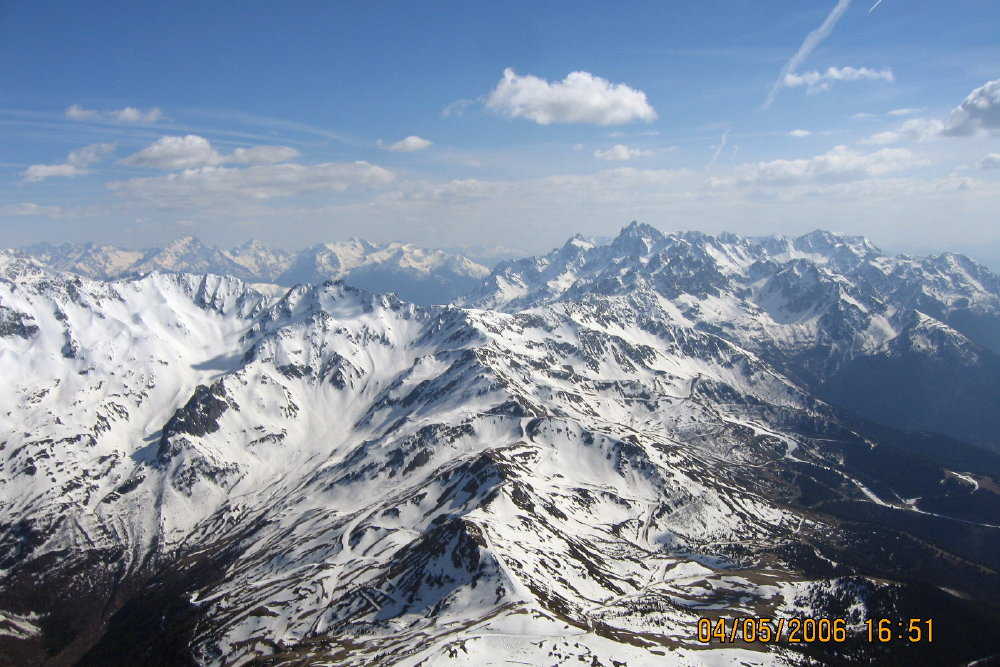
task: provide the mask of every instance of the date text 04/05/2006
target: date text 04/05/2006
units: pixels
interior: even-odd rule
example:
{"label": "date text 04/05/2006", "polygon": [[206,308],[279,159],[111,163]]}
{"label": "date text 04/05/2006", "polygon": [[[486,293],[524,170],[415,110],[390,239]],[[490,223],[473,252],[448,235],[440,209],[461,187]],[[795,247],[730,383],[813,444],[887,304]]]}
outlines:
{"label": "date text 04/05/2006", "polygon": [[[859,628],[842,618],[763,618],[747,617],[734,619],[720,618],[699,618],[697,625],[697,638],[699,642],[733,643],[737,642],[752,643],[786,642],[793,643],[813,643],[844,642],[855,635]],[[864,638],[870,642],[887,643],[895,641],[903,641],[911,643],[933,643],[933,619],[920,619],[916,618],[900,619],[867,619],[863,624]]]}

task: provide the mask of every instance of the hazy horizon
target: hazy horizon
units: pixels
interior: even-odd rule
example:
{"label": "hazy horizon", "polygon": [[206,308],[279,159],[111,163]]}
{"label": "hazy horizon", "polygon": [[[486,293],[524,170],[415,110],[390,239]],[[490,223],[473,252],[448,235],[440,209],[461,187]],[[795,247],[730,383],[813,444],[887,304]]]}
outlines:
{"label": "hazy horizon", "polygon": [[[160,249],[186,238],[192,238],[207,246],[223,250],[232,250],[252,242],[262,243],[267,247],[291,253],[303,252],[318,245],[345,243],[353,241],[366,242],[381,246],[397,243],[415,246],[424,250],[441,251],[464,256],[478,263],[491,267],[502,260],[544,255],[561,247],[578,233],[568,236],[561,242],[535,251],[503,245],[472,244],[461,246],[439,246],[391,239],[380,241],[356,235],[340,238],[314,240],[304,244],[273,243],[250,237],[230,243],[213,243],[195,232],[179,232],[177,236],[156,244],[141,245],[117,242],[113,240],[103,241],[90,240],[80,241],[59,240],[30,242],[11,247],[22,251],[47,246],[58,247],[64,245],[83,246],[88,244],[113,246],[121,249],[135,251],[148,251]],[[1000,259],[982,259],[974,254],[948,248],[919,248],[915,249],[875,243],[879,250],[889,256],[908,255],[918,257],[933,256],[948,252],[954,252],[970,257],[996,273],[1000,272]],[[625,223],[609,235],[583,235],[586,239],[602,244],[610,243],[629,223]],[[827,232],[840,236],[863,236],[872,242],[865,234],[849,234],[836,230],[817,228],[803,232],[783,235],[789,238],[795,238],[817,231]],[[668,230],[656,228],[664,234],[702,232],[695,229],[678,229]],[[736,234],[748,238],[762,238],[781,234]],[[723,230],[719,232],[703,232],[715,236],[734,232]]]}

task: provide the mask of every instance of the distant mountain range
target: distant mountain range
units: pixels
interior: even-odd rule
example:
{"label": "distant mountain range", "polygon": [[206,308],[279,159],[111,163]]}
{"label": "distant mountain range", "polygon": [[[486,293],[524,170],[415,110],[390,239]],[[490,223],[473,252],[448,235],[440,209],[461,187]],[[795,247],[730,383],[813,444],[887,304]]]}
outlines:
{"label": "distant mountain range", "polygon": [[[995,630],[1000,620],[1000,279],[963,256],[890,257],[863,238],[816,232],[795,238],[673,233],[633,222],[607,243],[576,237],[546,255],[500,262],[491,271],[450,253],[353,241],[283,255],[255,242],[224,252],[184,238],[160,250],[137,253],[104,246],[46,246],[0,254],[0,621],[0,665],[604,665],[959,665],[1000,652]],[[698,622],[751,618],[844,619],[845,642],[698,641]],[[934,642],[867,641],[865,619],[933,619]],[[350,285],[367,277],[401,295],[408,282],[465,293],[432,307]]]}
{"label": "distant mountain range", "polygon": [[300,283],[340,280],[373,291],[393,291],[406,300],[421,304],[446,303],[472,289],[490,272],[487,268],[460,255],[439,250],[428,250],[409,244],[395,243],[377,244],[358,239],[343,242],[317,244],[299,252],[292,252],[268,246],[258,241],[250,241],[230,249],[221,249],[207,245],[188,235],[160,248],[129,250],[110,245],[62,243],[56,244],[43,243],[25,247],[22,251],[50,268],[102,280],[145,274],[154,271],[173,273],[207,273],[232,276],[251,283],[272,283],[289,286]]}

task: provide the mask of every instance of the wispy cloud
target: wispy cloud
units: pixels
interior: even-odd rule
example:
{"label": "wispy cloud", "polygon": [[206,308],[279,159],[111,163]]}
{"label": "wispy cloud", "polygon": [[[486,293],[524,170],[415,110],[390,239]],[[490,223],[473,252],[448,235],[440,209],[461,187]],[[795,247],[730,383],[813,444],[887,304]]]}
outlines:
{"label": "wispy cloud", "polygon": [[812,131],[801,129],[794,129],[789,132],[788,135],[797,138],[802,138],[807,137],[812,135]]}
{"label": "wispy cloud", "polygon": [[561,81],[550,82],[532,75],[517,75],[512,68],[506,68],[501,80],[486,99],[486,107],[512,118],[525,118],[542,125],[557,123],[581,123],[601,125],[618,125],[638,121],[652,122],[658,115],[648,101],[645,93],[622,83],[616,84],[585,71],[572,72]]}
{"label": "wispy cloud", "polygon": [[977,164],[980,169],[987,170],[1000,169],[1000,153],[992,153],[987,155]]}
{"label": "wispy cloud", "polygon": [[894,109],[887,112],[887,115],[897,117],[911,115],[922,112],[925,109],[921,108],[900,108],[898,109]]}
{"label": "wispy cloud", "polygon": [[730,129],[726,129],[722,134],[718,143],[715,147],[715,151],[712,157],[706,166],[706,170],[711,169],[715,164],[726,146]]}
{"label": "wispy cloud", "polygon": [[389,145],[384,145],[381,139],[377,143],[378,146],[386,150],[397,152],[413,152],[423,150],[431,146],[433,142],[424,138],[415,135],[411,135]]}
{"label": "wispy cloud", "polygon": [[[791,185],[814,182],[837,183],[874,177],[926,165],[927,161],[906,149],[888,148],[870,153],[861,153],[843,145],[835,147],[826,153],[809,158],[792,160],[776,160],[743,165],[737,169],[735,183],[749,185]],[[734,184],[730,179],[716,179],[713,184]]]}
{"label": "wispy cloud", "polygon": [[482,101],[481,99],[476,99],[464,98],[451,102],[442,109],[441,114],[443,117],[462,116],[468,108]]}
{"label": "wispy cloud", "polygon": [[593,152],[594,156],[600,159],[611,161],[626,161],[637,158],[651,155],[652,151],[639,149],[621,144],[617,144],[607,149],[603,150],[598,149]]}
{"label": "wispy cloud", "polygon": [[946,125],[940,120],[919,118],[907,120],[896,129],[877,133],[861,141],[862,144],[885,145],[898,143],[906,141],[924,142],[940,136]]}
{"label": "wispy cloud", "polygon": [[871,14],[882,4],[883,0],[876,0],[876,1],[871,7],[868,12],[869,16]]}
{"label": "wispy cloud", "polygon": [[657,130],[649,130],[645,131],[628,132],[620,131],[614,131],[609,133],[608,136],[612,138],[637,137],[652,137],[659,136],[661,133]]}
{"label": "wispy cloud", "polygon": [[806,86],[810,93],[828,91],[834,82],[844,81],[879,80],[890,82],[895,81],[893,72],[889,69],[876,70],[864,67],[857,68],[849,67],[830,67],[822,72],[814,70],[800,74],[790,73],[785,76],[783,83],[785,87],[793,87]]}
{"label": "wispy cloud", "polygon": [[29,202],[21,202],[23,203],[0,205],[0,216],[17,216],[15,217],[28,216],[61,217],[64,213],[64,208],[57,206],[51,206],[41,205]]}
{"label": "wispy cloud", "polygon": [[787,75],[795,72],[798,68],[819,45],[828,37],[851,4],[851,0],[838,0],[838,2],[819,27],[808,34],[796,53],[785,64],[770,91],[762,107],[766,109],[770,107],[784,82]]}
{"label": "wispy cloud", "polygon": [[115,150],[115,143],[97,143],[82,147],[69,153],[64,163],[56,164],[38,164],[29,166],[22,175],[23,182],[39,182],[52,177],[73,177],[89,173],[88,167],[98,162],[105,156]]}
{"label": "wispy cloud", "polygon": [[190,134],[183,136],[163,136],[145,148],[123,159],[122,164],[139,167],[168,170],[187,169],[205,166],[213,166],[225,163],[252,164],[270,164],[288,161],[299,156],[299,151],[286,146],[256,146],[248,148],[238,148],[228,155],[221,154],[214,148],[209,140],[199,135]]}
{"label": "wispy cloud", "polygon": [[116,110],[101,110],[87,109],[75,103],[65,110],[66,118],[78,121],[99,121],[132,124],[153,124],[163,118],[163,112],[158,108],[153,108],[144,111],[134,107],[127,107]]}
{"label": "wispy cloud", "polygon": [[396,175],[387,169],[362,161],[350,163],[328,163],[313,165],[287,163],[235,168],[216,166],[203,166],[161,176],[111,182],[106,187],[123,196],[164,208],[215,209],[248,202],[257,202],[321,191],[343,192],[350,189],[382,187],[392,182]]}

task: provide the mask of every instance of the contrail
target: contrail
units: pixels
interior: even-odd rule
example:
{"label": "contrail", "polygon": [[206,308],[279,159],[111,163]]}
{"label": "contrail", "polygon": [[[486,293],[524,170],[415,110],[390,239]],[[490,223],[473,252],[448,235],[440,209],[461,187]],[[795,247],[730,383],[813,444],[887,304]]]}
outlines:
{"label": "contrail", "polygon": [[869,9],[868,14],[871,14],[876,8],[882,4],[883,0],[876,0],[876,1],[873,6]]}
{"label": "contrail", "polygon": [[730,129],[726,129],[721,136],[721,138],[716,150],[710,161],[706,166],[706,170],[710,169],[714,165],[724,149],[727,143],[728,134],[730,133]]}
{"label": "contrail", "polygon": [[838,0],[837,4],[819,27],[808,34],[799,49],[785,65],[779,75],[761,109],[768,109],[773,102],[778,91],[781,87],[786,75],[795,71],[798,67],[811,53],[817,47],[826,39],[851,4],[851,0]]}

